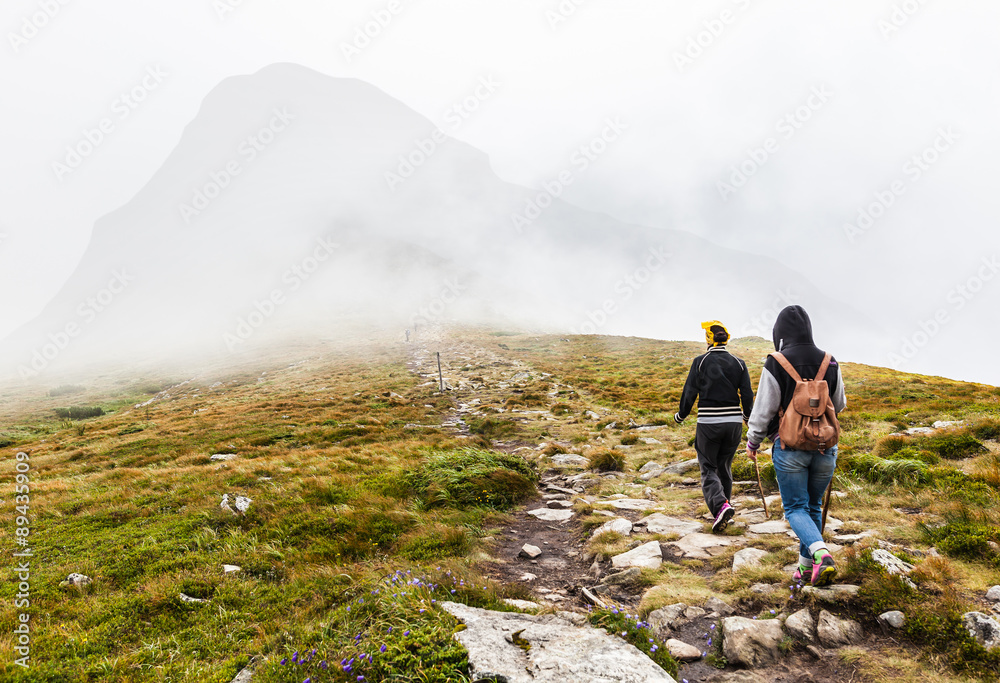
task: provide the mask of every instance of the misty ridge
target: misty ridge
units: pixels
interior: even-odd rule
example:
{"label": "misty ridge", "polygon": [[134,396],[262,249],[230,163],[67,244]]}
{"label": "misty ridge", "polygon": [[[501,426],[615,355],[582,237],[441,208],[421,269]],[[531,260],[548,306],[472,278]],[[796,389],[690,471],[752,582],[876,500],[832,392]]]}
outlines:
{"label": "misty ridge", "polygon": [[[343,330],[345,325],[374,325],[399,331],[420,323],[499,323],[552,332],[687,338],[706,314],[728,320],[735,334],[769,336],[772,320],[783,306],[798,303],[815,312],[818,338],[848,358],[872,357],[868,339],[881,332],[878,324],[850,306],[825,296],[802,275],[763,258],[754,277],[743,276],[749,256],[678,230],[631,225],[566,203],[559,195],[626,132],[626,124],[611,119],[537,190],[500,181],[485,154],[449,136],[424,117],[374,87],[356,80],[329,77],[301,66],[277,63],[253,75],[229,78],[211,92],[162,167],[132,201],[97,222],[90,244],[76,271],[39,317],[3,342],[22,380],[81,360],[209,357],[247,351],[265,340]],[[449,115],[465,117],[491,95],[492,83],[484,78]]]}

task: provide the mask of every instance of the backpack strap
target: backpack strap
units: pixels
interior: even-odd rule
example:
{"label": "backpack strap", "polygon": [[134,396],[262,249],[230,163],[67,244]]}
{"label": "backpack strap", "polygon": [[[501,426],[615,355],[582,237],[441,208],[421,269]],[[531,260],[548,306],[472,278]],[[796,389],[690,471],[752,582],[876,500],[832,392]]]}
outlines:
{"label": "backpack strap", "polygon": [[[798,383],[803,381],[801,376],[783,354],[779,352],[768,354],[775,359],[785,370],[794,381]],[[825,375],[825,369],[823,371]]]}
{"label": "backpack strap", "polygon": [[819,381],[824,379],[832,360],[832,357],[830,353],[825,353],[824,359],[816,376],[814,381]]}

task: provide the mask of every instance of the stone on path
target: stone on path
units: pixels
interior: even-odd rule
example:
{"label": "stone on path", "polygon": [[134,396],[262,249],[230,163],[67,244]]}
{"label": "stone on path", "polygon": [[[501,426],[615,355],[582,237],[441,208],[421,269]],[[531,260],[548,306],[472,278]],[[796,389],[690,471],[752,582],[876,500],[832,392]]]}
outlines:
{"label": "stone on path", "polygon": [[601,584],[606,585],[619,585],[632,582],[641,576],[641,568],[633,566],[623,571],[613,574],[607,576],[601,580]]}
{"label": "stone on path", "polygon": [[677,683],[674,679],[637,648],[619,638],[587,625],[577,626],[563,615],[535,615],[493,612],[452,602],[444,602],[439,606],[465,624],[466,628],[453,636],[469,651],[469,666],[472,680],[504,677],[508,683],[564,683],[568,681],[613,681],[621,683]]}
{"label": "stone on path", "polygon": [[625,553],[616,556],[612,558],[612,565],[617,568],[639,567],[641,568],[658,569],[662,563],[662,552],[658,541],[651,541]]}
{"label": "stone on path", "polygon": [[755,548],[746,548],[737,552],[734,556],[732,570],[735,573],[743,569],[756,567],[760,565],[763,558],[768,555],[767,551]]}
{"label": "stone on path", "polygon": [[671,543],[680,550],[685,557],[697,559],[710,559],[713,555],[721,553],[726,546],[733,545],[734,541],[729,537],[700,533],[693,533]]}
{"label": "stone on path", "polygon": [[523,610],[534,610],[544,608],[541,604],[535,602],[515,599],[504,599],[503,602],[508,605]]}
{"label": "stone on path", "polygon": [[734,613],[734,608],[727,603],[716,597],[712,597],[707,600],[704,605],[706,609],[724,616],[728,616]]}
{"label": "stone on path", "polygon": [[905,624],[905,616],[903,612],[896,610],[892,611],[888,611],[878,616],[879,623],[890,627],[897,630],[902,628]]}
{"label": "stone on path", "polygon": [[815,622],[808,609],[802,609],[789,616],[785,621],[784,627],[788,632],[792,636],[808,643],[813,643],[816,638],[816,627]]}
{"label": "stone on path", "polygon": [[699,660],[702,656],[701,651],[697,648],[682,641],[675,639],[667,639],[666,645],[670,654],[676,659],[683,662],[690,662]]}
{"label": "stone on path", "polygon": [[557,464],[561,465],[580,466],[584,466],[589,464],[589,460],[583,456],[572,454],[558,454],[553,456],[552,457],[552,461]]}
{"label": "stone on path", "polygon": [[760,534],[781,534],[790,531],[790,527],[787,521],[783,519],[778,519],[750,525],[748,529],[750,532]]}
{"label": "stone on path", "polygon": [[684,536],[700,531],[703,527],[702,523],[691,520],[683,520],[670,517],[661,513],[654,513],[636,522],[634,526],[646,526],[647,533],[664,535],[674,533]]}
{"label": "stone on path", "polygon": [[784,637],[782,626],[778,619],[762,620],[754,620],[743,617],[728,617],[722,620],[723,652],[730,665],[754,668],[771,664],[779,659],[779,645]]}
{"label": "stone on path", "polygon": [[654,461],[649,461],[638,470],[640,474],[644,474],[648,472],[663,468],[662,465]]}
{"label": "stone on path", "polygon": [[609,504],[616,509],[630,511],[642,511],[654,508],[659,507],[660,503],[650,500],[642,499],[624,498],[620,499],[607,501],[602,501],[601,504]]}
{"label": "stone on path", "polygon": [[990,587],[985,596],[988,601],[993,602],[1000,602],[1000,585]]}
{"label": "stone on path", "polygon": [[640,474],[640,479],[644,481],[649,481],[663,474],[667,470],[661,466],[657,466],[657,467]]}
{"label": "stone on path", "polygon": [[519,551],[519,556],[531,559],[535,559],[542,555],[542,551],[538,547],[525,543]]}
{"label": "stone on path", "polygon": [[834,535],[832,538],[835,543],[846,545],[852,545],[865,539],[874,536],[874,532],[864,532],[857,534],[848,534]]}
{"label": "stone on path", "polygon": [[660,608],[649,613],[646,618],[646,622],[650,624],[655,631],[662,633],[669,631],[677,620],[681,618],[688,607],[689,606],[681,602]]}
{"label": "stone on path", "polygon": [[546,506],[551,509],[569,509],[573,507],[574,503],[570,501],[558,499],[556,500],[547,500]]}
{"label": "stone on path", "polygon": [[543,521],[557,522],[564,523],[570,520],[576,514],[571,510],[557,510],[546,508],[527,511],[527,514],[531,515]]}
{"label": "stone on path", "polygon": [[963,625],[969,633],[979,644],[988,649],[1000,648],[1000,621],[993,617],[980,612],[968,612],[962,616]]}
{"label": "stone on path", "polygon": [[821,601],[829,603],[839,603],[844,602],[858,595],[859,587],[855,585],[843,584],[835,584],[824,588],[818,588],[811,586],[805,586],[801,589],[801,593],[805,596],[813,597]]}
{"label": "stone on path", "polygon": [[908,563],[900,559],[888,551],[883,549],[874,549],[871,554],[872,560],[880,565],[891,575],[898,575],[912,588],[916,588],[916,584],[906,576],[914,569],[914,565]]}
{"label": "stone on path", "polygon": [[614,532],[626,537],[632,532],[633,526],[632,522],[627,519],[619,517],[611,520],[607,522],[595,530],[593,534],[594,537],[606,532]]}
{"label": "stone on path", "polygon": [[819,616],[817,627],[817,634],[820,641],[825,647],[833,649],[838,647],[860,643],[863,639],[864,635],[861,625],[857,621],[841,619],[822,609]]}
{"label": "stone on path", "polygon": [[700,467],[697,458],[666,466],[663,470],[667,473],[679,475],[683,475],[691,471],[700,470]]}

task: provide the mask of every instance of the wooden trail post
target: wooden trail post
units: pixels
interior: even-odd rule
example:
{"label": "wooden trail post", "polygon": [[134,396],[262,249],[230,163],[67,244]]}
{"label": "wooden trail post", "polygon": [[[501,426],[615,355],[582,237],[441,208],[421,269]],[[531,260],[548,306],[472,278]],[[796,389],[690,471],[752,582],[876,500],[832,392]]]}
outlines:
{"label": "wooden trail post", "polygon": [[441,357],[440,352],[437,352],[437,361],[439,373],[439,381],[440,391],[444,392],[445,388],[442,371],[441,361]]}

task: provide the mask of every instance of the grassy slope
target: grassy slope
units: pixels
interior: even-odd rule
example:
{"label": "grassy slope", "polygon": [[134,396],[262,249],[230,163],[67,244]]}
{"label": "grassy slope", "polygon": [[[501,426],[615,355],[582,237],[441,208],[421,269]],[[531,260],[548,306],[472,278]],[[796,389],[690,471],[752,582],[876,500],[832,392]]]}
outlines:
{"label": "grassy slope", "polygon": [[[508,589],[477,580],[473,567],[483,537],[502,521],[500,494],[511,482],[484,480],[483,498],[452,505],[458,489],[428,492],[404,475],[418,464],[469,446],[443,429],[406,429],[406,424],[440,424],[453,403],[407,371],[407,347],[373,338],[362,347],[328,345],[287,350],[253,366],[201,369],[193,382],[172,388],[146,408],[131,408],[178,381],[160,377],[105,376],[87,381],[85,393],[48,397],[50,387],[8,390],[2,398],[3,433],[12,443],[0,467],[5,491],[12,493],[15,451],[31,450],[33,668],[25,673],[12,665],[15,584],[0,582],[0,679],[30,681],[229,681],[254,652],[270,657],[255,681],[355,680],[358,671],[377,681],[393,672],[396,680],[462,680],[463,653],[449,642],[455,623],[429,604],[443,595],[494,607]],[[927,424],[937,419],[970,419],[980,423],[1000,416],[1000,389],[847,364],[848,397],[840,487],[853,493],[836,512],[859,529],[874,525],[886,540],[912,545],[924,542],[917,520],[958,520],[970,507],[996,507],[996,463],[991,454],[935,464],[920,485],[850,471],[853,456],[886,449],[884,436],[903,424]],[[548,428],[524,427],[518,437],[533,444],[557,436],[584,446],[618,440],[622,432],[600,433],[598,425],[572,417],[588,407],[602,406],[617,421],[664,422],[673,412],[691,359],[701,345],[622,338],[503,336],[467,329],[462,337],[553,375],[527,396],[546,398],[547,381],[573,385],[556,400],[570,415]],[[949,599],[966,600],[1000,579],[987,545],[953,558],[931,578]],[[739,595],[746,585],[707,585],[696,573],[672,566],[647,580],[701,592],[724,589]],[[74,424],[54,418],[54,408],[98,404],[111,413]],[[761,340],[744,340],[732,349],[749,361],[755,380],[768,346]],[[234,517],[218,508],[223,493],[247,495],[255,501],[246,517]],[[82,595],[58,585],[71,572],[87,573],[96,583]],[[678,428],[668,450],[684,456],[693,425]],[[315,648],[315,660],[296,668],[277,661]],[[643,446],[629,451],[630,471],[652,456]],[[317,666],[355,656],[350,674]],[[0,527],[0,544],[13,548],[13,522]],[[213,453],[239,453],[240,459],[220,465],[208,459]],[[191,606],[178,600],[180,592],[211,601]],[[893,512],[898,507],[918,508],[923,515],[912,518]],[[223,577],[222,563],[240,565],[243,572]],[[4,512],[12,520],[14,496],[4,493]],[[932,462],[936,444],[914,452]],[[383,578],[399,570],[414,572],[386,584]],[[525,392],[511,392],[508,402],[524,403]],[[957,466],[970,476],[945,476]],[[770,575],[785,558],[776,553]],[[356,656],[375,653],[374,663]]]}

